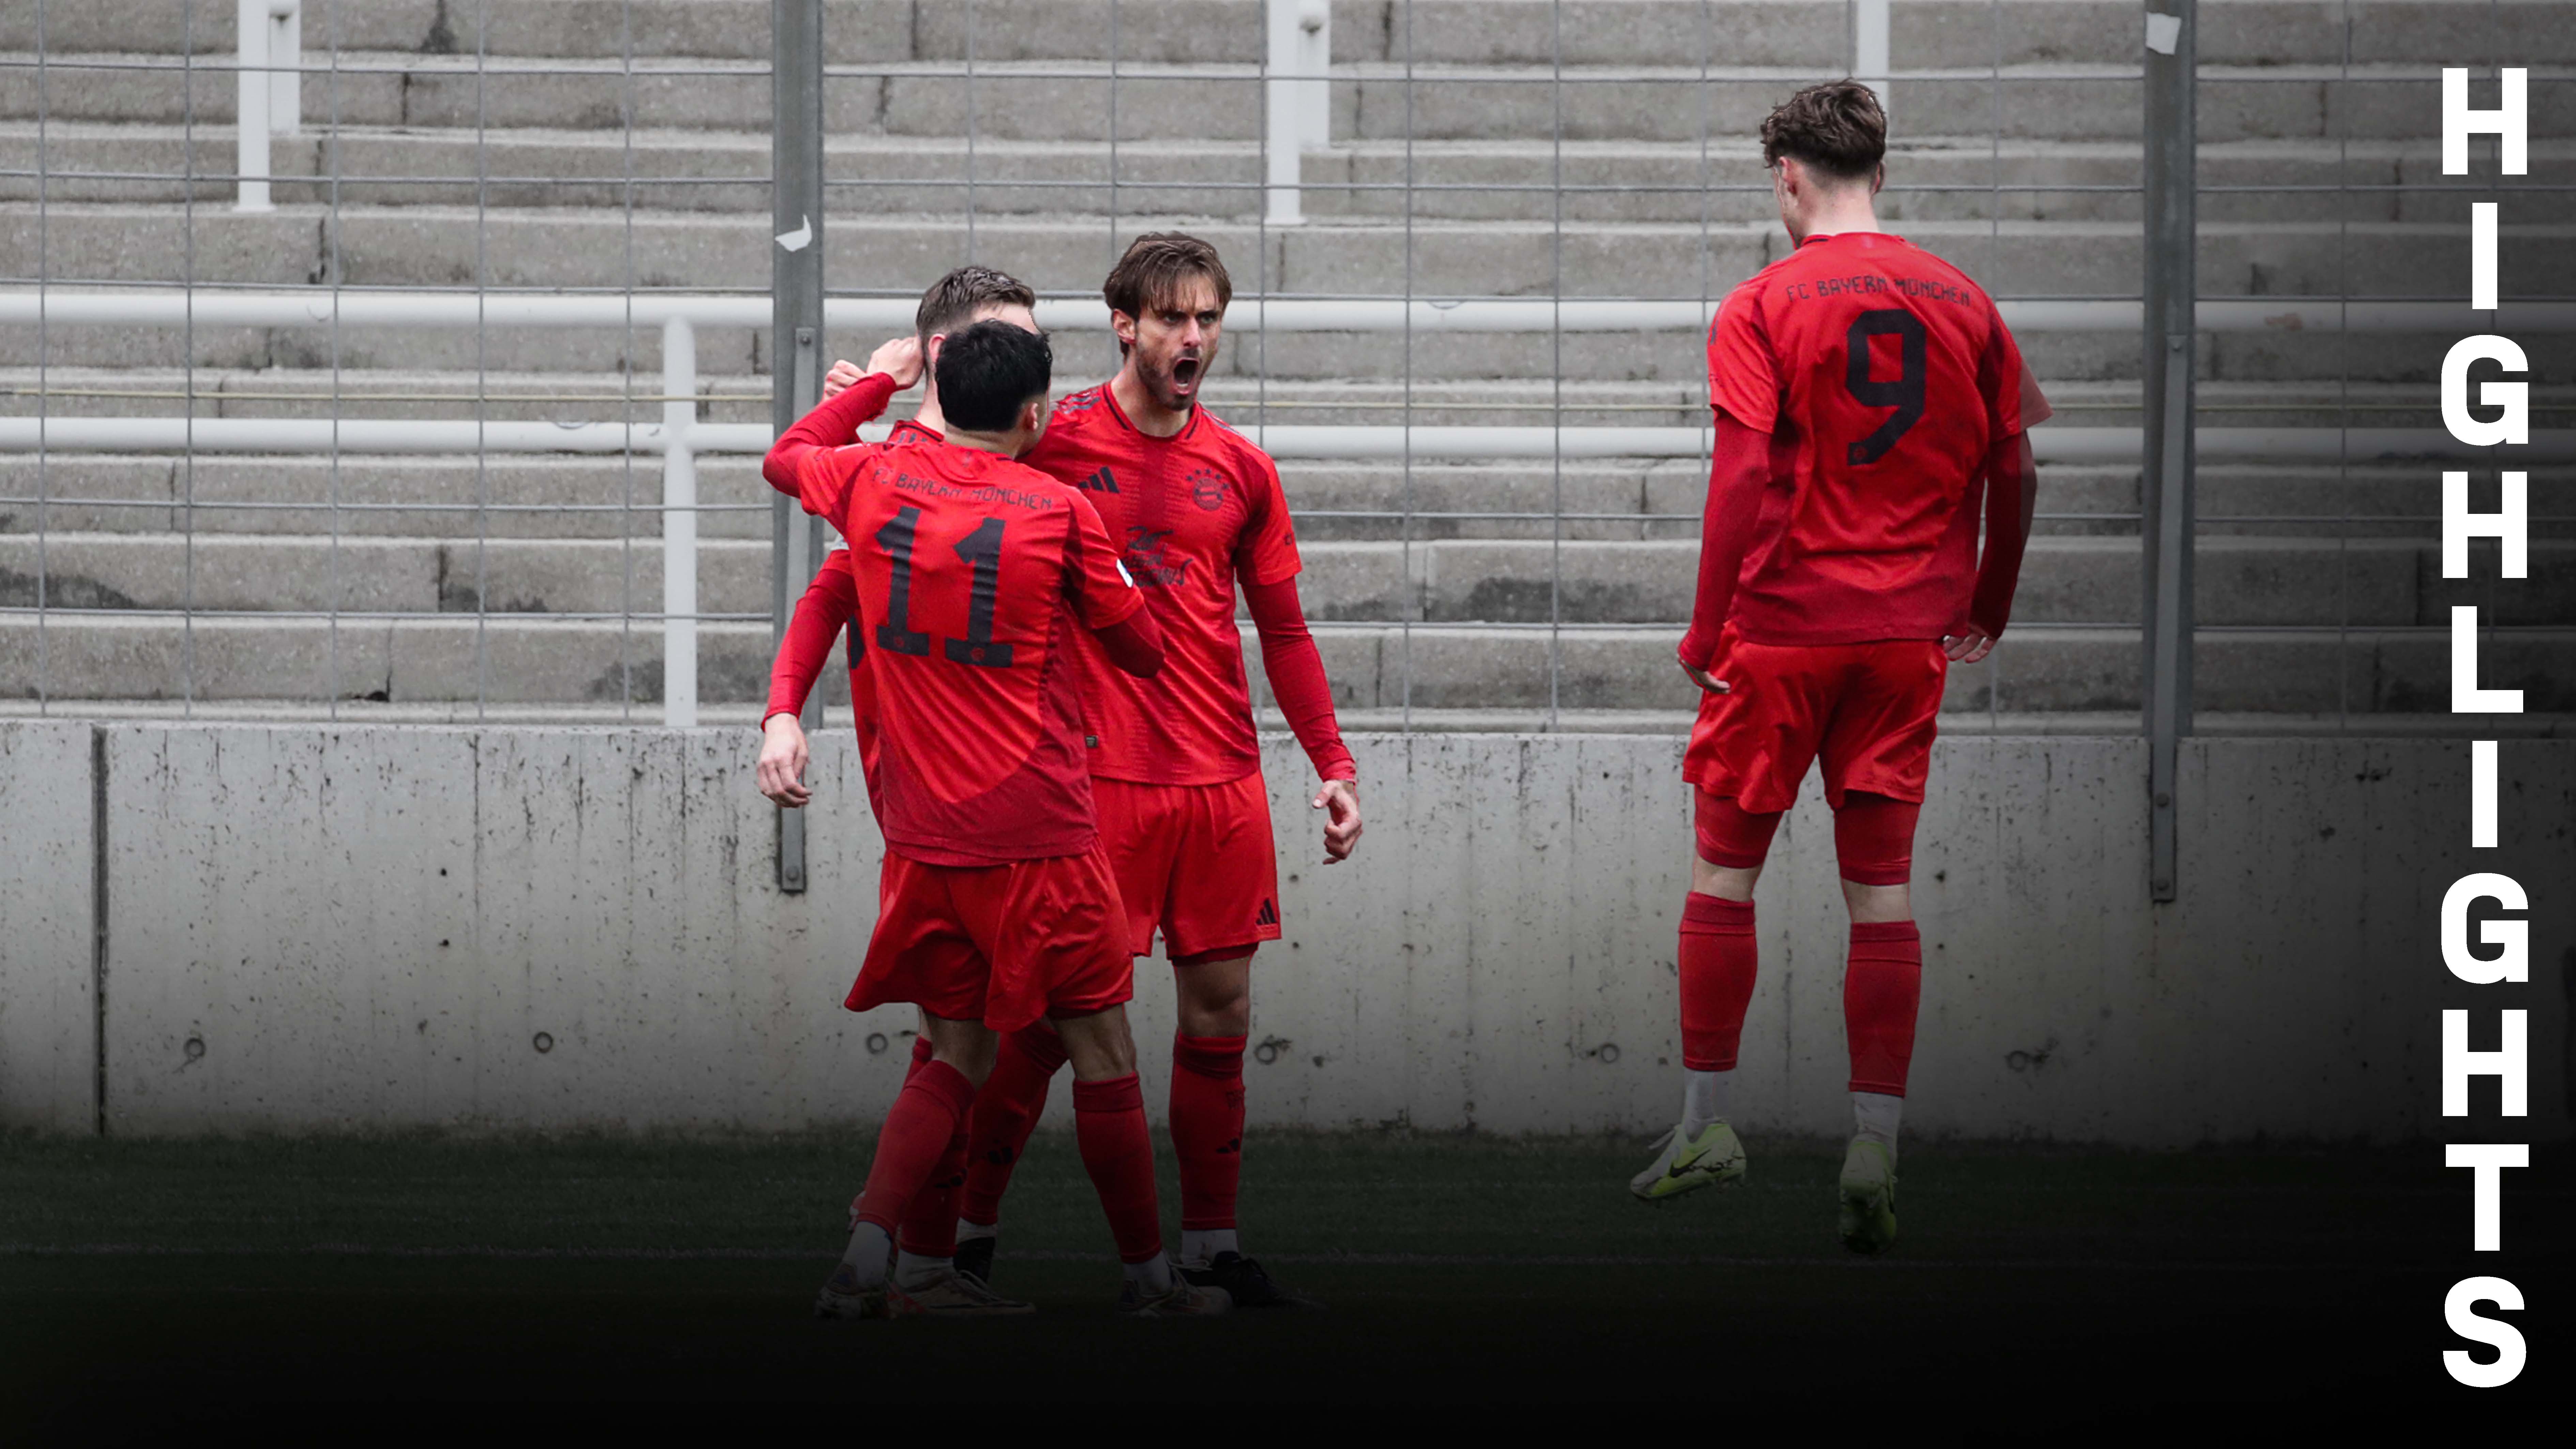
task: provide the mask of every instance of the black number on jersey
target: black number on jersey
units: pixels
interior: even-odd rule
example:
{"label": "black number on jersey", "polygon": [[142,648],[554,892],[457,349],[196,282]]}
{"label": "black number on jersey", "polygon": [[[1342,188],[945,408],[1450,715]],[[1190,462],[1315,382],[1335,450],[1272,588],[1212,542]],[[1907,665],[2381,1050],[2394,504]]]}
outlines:
{"label": "black number on jersey", "polygon": [[[980,667],[1007,668],[1012,664],[1012,645],[992,640],[1005,523],[989,516],[953,549],[971,567],[968,633],[964,640],[945,640],[944,654],[950,660]],[[906,505],[874,537],[892,563],[887,618],[875,631],[879,646],[896,653],[926,658],[930,653],[929,635],[908,626],[912,568],[920,508]]]}
{"label": "black number on jersey", "polygon": [[[1926,372],[1928,337],[1924,324],[1912,312],[1899,308],[1863,312],[1847,331],[1847,391],[1864,407],[1896,409],[1872,434],[1849,445],[1848,462],[1852,465],[1872,464],[1884,456],[1925,415],[1927,393]],[[1897,378],[1881,381],[1871,377],[1871,338],[1890,334],[1900,338],[1900,366]]]}
{"label": "black number on jersey", "polygon": [[946,640],[944,648],[947,659],[980,667],[1007,668],[1012,664],[1012,645],[993,642],[993,625],[1005,523],[1000,519],[987,517],[965,538],[954,545],[954,552],[971,566],[971,593],[967,638]]}
{"label": "black number on jersey", "polygon": [[913,554],[920,508],[906,505],[874,535],[892,562],[887,618],[874,630],[878,646],[901,655],[928,656],[929,635],[911,629],[908,622]]}

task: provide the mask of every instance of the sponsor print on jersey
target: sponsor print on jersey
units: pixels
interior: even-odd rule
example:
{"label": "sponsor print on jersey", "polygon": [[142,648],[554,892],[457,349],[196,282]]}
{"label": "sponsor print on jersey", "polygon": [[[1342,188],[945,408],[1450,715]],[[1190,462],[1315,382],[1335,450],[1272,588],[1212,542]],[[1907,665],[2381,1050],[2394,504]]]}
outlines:
{"label": "sponsor print on jersey", "polygon": [[1181,587],[1186,583],[1188,559],[1171,557],[1166,548],[1173,530],[1135,526],[1130,528],[1122,565],[1136,585],[1163,588]]}

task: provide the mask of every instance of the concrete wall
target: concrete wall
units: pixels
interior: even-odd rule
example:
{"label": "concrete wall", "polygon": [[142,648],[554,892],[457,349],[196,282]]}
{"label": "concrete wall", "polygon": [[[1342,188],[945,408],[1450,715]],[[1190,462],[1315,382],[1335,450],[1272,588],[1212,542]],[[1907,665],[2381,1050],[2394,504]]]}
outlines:
{"label": "concrete wall", "polygon": [[[810,894],[776,893],[772,813],[752,790],[750,732],[105,725],[106,1011],[92,1000],[90,726],[0,724],[0,1124],[90,1130],[96,1045],[104,1045],[107,1130],[131,1134],[410,1126],[779,1128],[874,1119],[901,1078],[908,1008],[854,1016],[837,1009],[871,924],[880,849],[846,741],[818,738]],[[2532,1010],[2532,1136],[2567,1134],[2576,744],[2506,741],[2505,851],[2467,850],[2467,750],[2456,741],[2202,740],[2184,754],[2182,901],[2148,905],[2139,742],[2065,736],[1944,741],[1915,859],[1927,965],[1909,1131],[2170,1146],[2265,1137],[2411,1139],[2438,1135],[2438,1009],[2473,1004],[2483,1046],[2500,1005]],[[1679,1088],[1673,941],[1689,843],[1677,740],[1642,736],[1359,736],[1370,826],[1356,862],[1323,868],[1293,743],[1269,742],[1288,934],[1258,968],[1250,1108],[1255,1122],[1533,1131],[1664,1126]],[[1748,1028],[1736,1116],[1754,1130],[1843,1131],[1842,939],[1828,820],[1812,790],[1783,829],[1759,897],[1763,969]],[[2472,989],[2450,980],[2433,935],[2442,891],[2469,868],[2510,870],[2532,892],[2533,985]],[[1137,1014],[1151,1101],[1167,1078],[1171,999],[1160,963],[1141,963]]]}
{"label": "concrete wall", "polygon": [[88,726],[52,723],[0,724],[0,1126],[89,1133],[96,1124],[95,871],[91,758],[94,736]]}

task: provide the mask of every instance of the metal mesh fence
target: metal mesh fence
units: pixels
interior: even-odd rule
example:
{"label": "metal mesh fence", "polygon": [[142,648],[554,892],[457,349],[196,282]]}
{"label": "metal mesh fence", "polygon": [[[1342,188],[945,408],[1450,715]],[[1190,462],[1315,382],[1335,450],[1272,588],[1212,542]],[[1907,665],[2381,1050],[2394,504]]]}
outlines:
{"label": "metal mesh fence", "polygon": [[[1718,0],[833,4],[821,6],[824,173],[807,236],[823,257],[827,356],[903,331],[922,285],[961,260],[1000,265],[1040,287],[1067,388],[1114,369],[1097,280],[1136,233],[1185,228],[1220,245],[1238,288],[1208,405],[1279,456],[1308,560],[1303,593],[1352,726],[1678,729],[1693,701],[1668,652],[1688,605],[1707,446],[1702,333],[1719,298],[1783,249],[1753,129],[1795,85],[1851,72],[1884,83],[1894,126],[1885,217],[2002,298],[2059,414],[2041,434],[2042,520],[2011,639],[1951,682],[1949,727],[2136,730],[2149,681],[2141,386],[2149,64],[2140,6],[2064,0]],[[749,719],[766,676],[778,550],[756,468],[781,367],[769,329],[771,8],[655,0],[38,2],[0,22],[10,260],[1,267],[0,693],[26,711],[477,719]],[[2205,728],[2444,728],[2448,584],[2433,566],[2442,467],[2433,370],[2461,332],[2468,201],[2502,203],[2507,312],[2531,329],[2562,328],[2570,46],[2545,5],[2208,4],[2192,9],[2198,226],[2190,697]],[[2439,176],[2438,58],[2531,67],[2531,174],[2498,182]],[[2564,589],[2475,596],[2539,722],[2558,710]],[[2564,331],[2524,330],[2535,364],[2534,533],[2564,537]]]}

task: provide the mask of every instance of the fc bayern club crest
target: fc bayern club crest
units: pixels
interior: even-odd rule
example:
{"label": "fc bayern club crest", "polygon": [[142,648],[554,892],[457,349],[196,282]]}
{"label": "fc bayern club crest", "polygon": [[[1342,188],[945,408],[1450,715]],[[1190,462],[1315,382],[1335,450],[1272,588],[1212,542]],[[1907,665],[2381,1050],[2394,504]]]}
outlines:
{"label": "fc bayern club crest", "polygon": [[1227,482],[1221,474],[1210,468],[1202,467],[1193,470],[1188,476],[1190,495],[1198,507],[1213,514],[1224,506],[1228,492]]}

